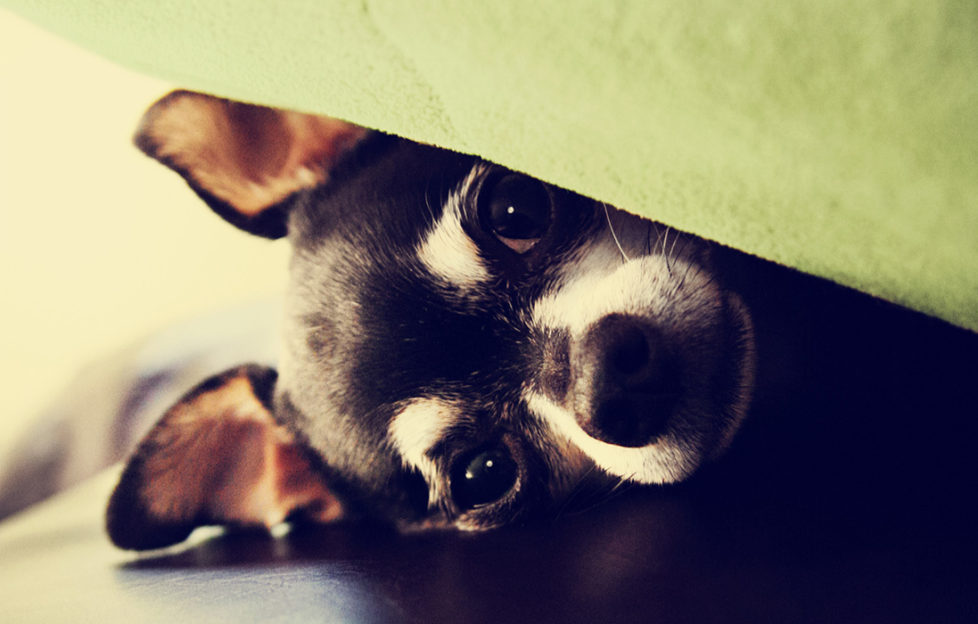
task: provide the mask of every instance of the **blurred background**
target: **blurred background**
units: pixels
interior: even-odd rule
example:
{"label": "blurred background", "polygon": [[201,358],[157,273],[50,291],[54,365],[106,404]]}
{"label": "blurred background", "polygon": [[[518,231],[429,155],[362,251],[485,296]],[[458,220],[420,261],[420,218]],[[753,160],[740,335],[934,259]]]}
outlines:
{"label": "blurred background", "polygon": [[144,109],[174,86],[130,72],[55,37],[0,8],[0,302],[0,376],[4,406],[0,419],[0,458],[32,418],[92,363],[179,321],[276,294],[283,289],[288,251],[284,241],[271,242],[241,233],[212,214],[177,176],[140,153],[131,145],[131,135]]}

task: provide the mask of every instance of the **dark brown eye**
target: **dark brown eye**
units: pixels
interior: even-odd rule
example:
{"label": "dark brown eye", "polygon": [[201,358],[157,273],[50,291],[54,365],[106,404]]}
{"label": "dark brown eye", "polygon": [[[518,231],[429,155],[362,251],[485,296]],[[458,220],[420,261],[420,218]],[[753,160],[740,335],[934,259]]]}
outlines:
{"label": "dark brown eye", "polygon": [[518,253],[523,253],[529,250],[549,229],[551,221],[551,205],[550,196],[542,183],[530,177],[518,174],[507,174],[483,191],[480,201],[480,218],[483,228],[496,236],[499,240]]}
{"label": "dark brown eye", "polygon": [[518,467],[506,449],[501,447],[480,450],[462,457],[454,465],[450,476],[452,498],[460,510],[467,510],[499,500],[511,490],[517,481]]}

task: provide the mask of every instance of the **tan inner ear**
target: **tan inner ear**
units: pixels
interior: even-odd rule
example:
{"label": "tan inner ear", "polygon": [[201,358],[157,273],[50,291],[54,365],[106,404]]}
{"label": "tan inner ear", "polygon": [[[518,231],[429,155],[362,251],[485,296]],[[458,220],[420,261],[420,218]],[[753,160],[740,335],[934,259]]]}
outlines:
{"label": "tan inner ear", "polygon": [[151,515],[173,521],[191,521],[202,515],[213,521],[272,527],[282,521],[294,510],[303,509],[312,519],[327,522],[341,516],[341,507],[303,455],[291,434],[273,421],[270,414],[255,396],[247,378],[243,376],[231,380],[218,389],[203,393],[192,400],[174,407],[152,436],[155,451],[146,460],[144,485],[141,491],[142,501]]}
{"label": "tan inner ear", "polygon": [[185,92],[161,101],[144,120],[141,132],[152,140],[157,158],[171,162],[198,186],[248,216],[253,216],[285,199],[296,191],[324,183],[339,157],[367,133],[364,128],[336,119],[234,102],[200,94]]}

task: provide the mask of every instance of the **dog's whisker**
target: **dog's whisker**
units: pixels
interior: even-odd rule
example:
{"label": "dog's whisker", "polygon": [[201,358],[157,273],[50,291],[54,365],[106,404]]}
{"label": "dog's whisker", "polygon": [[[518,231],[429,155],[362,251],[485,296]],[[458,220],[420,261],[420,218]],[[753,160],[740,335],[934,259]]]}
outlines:
{"label": "dog's whisker", "polygon": [[692,239],[688,237],[684,237],[683,244],[677,254],[677,257],[682,257],[686,256],[686,252],[689,247],[691,243]]}
{"label": "dog's whisker", "polygon": [[628,262],[630,260],[623,248],[612,223],[607,203],[602,203],[606,219],[610,233],[620,253],[623,258],[624,262]]}
{"label": "dog's whisker", "polygon": [[597,468],[593,464],[579,476],[574,484],[563,498],[559,506],[554,515],[555,520],[563,517],[569,510],[573,509],[577,499],[585,495],[586,484],[590,476],[594,474]]}
{"label": "dog's whisker", "polygon": [[677,234],[674,238],[670,251],[667,258],[671,256],[674,260],[677,256],[674,253],[677,244],[682,237]]}
{"label": "dog's whisker", "polygon": [[430,181],[429,184],[426,188],[424,194],[424,201],[428,214],[430,218],[430,224],[433,225],[436,223],[437,219],[433,208],[430,201]]}
{"label": "dog's whisker", "polygon": [[[569,502],[561,509],[561,513],[569,513],[573,515],[583,514],[595,509],[612,501],[616,498],[623,495],[636,486],[634,479],[636,475],[632,474],[628,474],[616,478],[613,482],[591,492],[592,498],[584,504],[577,507],[572,507]],[[575,495],[585,495],[584,489],[582,483],[575,493]]]}
{"label": "dog's whisker", "polygon": [[671,267],[669,254],[667,251],[668,239],[670,228],[666,225],[661,239],[662,243],[661,255],[664,257],[667,271],[672,276],[672,267]]}

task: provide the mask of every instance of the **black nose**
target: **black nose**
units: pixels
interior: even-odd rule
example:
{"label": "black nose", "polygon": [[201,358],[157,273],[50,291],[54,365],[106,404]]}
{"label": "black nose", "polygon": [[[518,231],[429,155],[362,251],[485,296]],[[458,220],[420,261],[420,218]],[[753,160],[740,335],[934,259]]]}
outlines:
{"label": "black nose", "polygon": [[648,445],[662,432],[679,396],[680,377],[677,358],[660,331],[646,319],[620,314],[613,314],[605,317],[589,329],[581,344],[579,370],[591,379],[590,413],[579,415],[581,426],[593,437],[617,445],[633,447]]}

